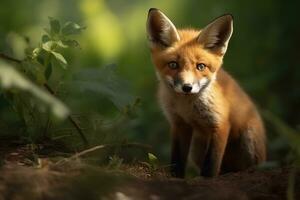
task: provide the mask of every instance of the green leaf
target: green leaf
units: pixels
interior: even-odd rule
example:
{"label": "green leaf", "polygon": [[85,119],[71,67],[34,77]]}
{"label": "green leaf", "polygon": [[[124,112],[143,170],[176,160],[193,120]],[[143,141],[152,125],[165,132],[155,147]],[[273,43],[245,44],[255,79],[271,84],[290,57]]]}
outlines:
{"label": "green leaf", "polygon": [[149,164],[150,163],[152,165],[156,165],[158,163],[158,159],[157,158],[154,154],[150,153],[148,153]]}
{"label": "green leaf", "polygon": [[73,22],[66,22],[63,27],[62,30],[62,34],[65,35],[73,35],[81,33],[82,30],[86,28],[85,27],[81,27],[81,26]]}
{"label": "green leaf", "polygon": [[65,118],[69,115],[69,111],[67,107],[59,100],[45,91],[41,89],[36,85],[26,78],[16,70],[10,64],[3,62],[0,61],[0,85],[4,90],[8,90],[15,89],[19,91],[25,91],[32,95],[32,96],[41,101],[37,102],[50,108],[50,110],[54,115],[60,119],[64,119]]}
{"label": "green leaf", "polygon": [[47,42],[43,44],[42,43],[42,48],[47,51],[49,52],[53,51],[58,47],[64,48],[68,48],[67,44],[66,46],[62,41],[53,41],[51,40]]}
{"label": "green leaf", "polygon": [[51,52],[55,47],[57,45],[56,42],[52,41],[49,41],[47,42],[43,44],[42,43],[42,48],[46,51]]}
{"label": "green leaf", "polygon": [[79,47],[80,46],[78,42],[75,40],[65,40],[61,42],[63,43],[63,44],[69,47],[74,48]]}
{"label": "green leaf", "polygon": [[62,48],[68,48],[68,46],[61,41],[57,41],[55,42],[57,45],[58,46]]}
{"label": "green leaf", "polygon": [[46,80],[50,80],[49,79],[52,73],[52,65],[50,61],[45,71],[45,76]]}
{"label": "green leaf", "polygon": [[61,66],[65,69],[66,69],[67,63],[67,62],[63,56],[59,53],[52,51],[51,50],[51,54],[53,54],[56,61],[57,60]]}
{"label": "green leaf", "polygon": [[34,58],[38,56],[42,50],[41,48],[35,48],[32,52],[32,54]]}
{"label": "green leaf", "polygon": [[59,34],[60,30],[60,22],[57,20],[51,17],[49,17],[50,28],[50,32],[55,34]]}
{"label": "green leaf", "polygon": [[45,43],[51,40],[49,36],[45,34],[42,36],[42,42]]}

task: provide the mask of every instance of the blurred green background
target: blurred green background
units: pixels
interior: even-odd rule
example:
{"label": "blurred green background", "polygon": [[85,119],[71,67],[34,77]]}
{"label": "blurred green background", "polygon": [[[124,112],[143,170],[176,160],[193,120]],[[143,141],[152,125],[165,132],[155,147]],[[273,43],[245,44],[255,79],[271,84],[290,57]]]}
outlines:
{"label": "blurred green background", "polygon": [[[148,9],[154,7],[161,9],[173,21],[177,28],[184,27],[201,28],[215,18],[225,13],[231,13],[234,17],[234,33],[225,57],[224,68],[233,75],[254,100],[263,114],[268,113],[265,117],[269,140],[268,144],[269,148],[270,159],[288,162],[290,153],[289,142],[286,136],[281,130],[292,130],[299,133],[300,127],[300,55],[300,28],[298,12],[300,5],[299,1],[257,1],[229,1],[213,0],[209,1],[189,0],[185,1],[175,0],[162,1],[154,0],[129,0],[125,1],[109,0],[38,0],[3,0],[0,4],[0,51],[19,59],[24,58],[24,49],[27,45],[25,38],[29,38],[31,46],[37,46],[43,33],[43,28],[48,27],[48,16],[53,17],[63,22],[71,20],[88,28],[76,38],[80,43],[80,49],[65,52],[69,67],[64,72],[57,69],[56,76],[52,77],[49,84],[58,90],[58,94],[81,124],[90,141],[94,144],[125,141],[134,141],[152,145],[154,154],[164,161],[168,161],[169,143],[168,125],[157,103],[156,96],[157,82],[151,60],[145,30],[145,25]],[[1,136],[11,135],[24,136],[22,132],[18,127],[19,122],[16,115],[10,109],[6,100],[2,95],[0,99]],[[68,143],[76,142],[76,134],[71,135],[68,124],[59,124],[51,129],[52,136],[58,138],[62,137]],[[140,97],[140,103],[134,110],[134,115],[129,117],[122,117],[125,109],[133,109],[125,105],[132,105],[136,97]],[[283,126],[290,129],[279,129]]]}

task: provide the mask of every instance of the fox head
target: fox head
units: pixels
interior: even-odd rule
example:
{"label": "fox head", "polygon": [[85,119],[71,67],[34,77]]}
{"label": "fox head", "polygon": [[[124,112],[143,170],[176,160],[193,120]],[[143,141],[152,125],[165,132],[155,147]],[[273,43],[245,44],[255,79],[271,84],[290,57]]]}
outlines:
{"label": "fox head", "polygon": [[229,41],[233,31],[233,19],[231,15],[224,15],[216,19],[201,30],[195,30],[189,29],[181,30],[177,30],[175,26],[168,17],[159,10],[151,7],[148,14],[147,25],[147,33],[150,44],[152,59],[156,68],[158,78],[166,83],[178,93],[187,94],[196,94],[200,92],[210,84],[216,78],[216,74],[220,68],[222,64],[223,57],[226,52]]}

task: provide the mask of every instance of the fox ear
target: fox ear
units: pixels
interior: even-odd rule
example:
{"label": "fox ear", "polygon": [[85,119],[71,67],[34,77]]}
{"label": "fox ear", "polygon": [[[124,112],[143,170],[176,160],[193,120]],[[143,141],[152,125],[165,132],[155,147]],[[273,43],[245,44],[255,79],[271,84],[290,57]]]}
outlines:
{"label": "fox ear", "polygon": [[170,46],[175,42],[180,40],[180,38],[176,28],[169,18],[163,14],[160,10],[153,8],[151,8],[148,13],[147,26],[147,35],[152,47],[155,46],[169,47]]}
{"label": "fox ear", "polygon": [[224,55],[226,52],[228,44],[229,41],[233,31],[233,19],[232,15],[227,14],[220,17],[216,19],[205,27],[200,33],[198,37],[198,39],[199,43],[203,44],[205,48],[210,50],[215,53],[222,55]]}

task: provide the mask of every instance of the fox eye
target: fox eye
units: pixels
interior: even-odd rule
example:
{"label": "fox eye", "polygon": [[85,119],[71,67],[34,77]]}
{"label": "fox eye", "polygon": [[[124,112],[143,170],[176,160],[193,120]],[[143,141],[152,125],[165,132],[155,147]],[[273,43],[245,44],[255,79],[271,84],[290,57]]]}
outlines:
{"label": "fox eye", "polygon": [[168,63],[169,68],[174,69],[178,69],[179,68],[179,64],[175,61],[172,61]]}
{"label": "fox eye", "polygon": [[207,66],[203,63],[199,63],[200,64],[197,64],[196,68],[198,69],[196,70],[203,71],[206,67]]}

